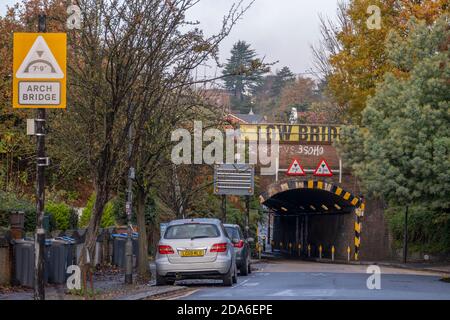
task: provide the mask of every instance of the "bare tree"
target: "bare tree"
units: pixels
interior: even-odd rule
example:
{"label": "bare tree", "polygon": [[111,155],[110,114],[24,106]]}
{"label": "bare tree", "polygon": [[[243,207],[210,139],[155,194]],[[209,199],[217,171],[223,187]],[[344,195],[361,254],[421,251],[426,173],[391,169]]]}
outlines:
{"label": "bare tree", "polygon": [[[63,137],[67,147],[77,151],[76,156],[85,160],[89,165],[95,188],[96,198],[90,222],[88,227],[82,256],[79,262],[85,272],[93,253],[97,234],[104,207],[111,194],[111,187],[122,177],[124,170],[136,161],[140,144],[152,117],[161,113],[168,104],[163,101],[168,95],[176,95],[177,91],[195,83],[189,74],[208,59],[217,57],[219,43],[227,36],[232,27],[248,8],[240,1],[233,5],[224,18],[222,28],[217,35],[205,37],[202,31],[185,18],[187,11],[197,4],[200,0],[130,0],[126,1],[114,0],[78,0],[83,16],[83,28],[71,33],[69,39],[69,58],[76,62],[69,65],[69,111],[61,117],[66,126],[62,126],[59,135]],[[128,134],[131,125],[136,131],[130,142]],[[127,156],[126,144],[132,143],[131,157]]]}
{"label": "bare tree", "polygon": [[322,78],[326,78],[332,71],[332,67],[329,61],[329,57],[338,53],[342,49],[338,37],[339,32],[349,27],[350,22],[346,13],[348,6],[345,1],[341,1],[338,3],[337,14],[337,21],[334,21],[330,18],[319,14],[321,39],[317,45],[312,45],[311,48],[313,55],[313,61],[315,69],[322,74]]}
{"label": "bare tree", "polygon": [[182,165],[176,166],[174,165],[167,169],[168,172],[158,178],[161,179],[165,176],[169,176],[160,186],[158,190],[158,195],[163,202],[173,211],[177,218],[188,218],[190,210],[197,197],[212,186],[212,181],[208,179],[212,172],[212,168],[206,165]]}
{"label": "bare tree", "polygon": [[[138,146],[136,162],[136,208],[137,220],[139,231],[139,247],[138,272],[139,278],[144,281],[150,277],[149,266],[147,262],[148,249],[145,218],[145,207],[148,196],[152,188],[155,188],[155,181],[156,177],[161,175],[161,171],[165,174],[171,171],[170,153],[172,145],[171,138],[172,131],[178,127],[186,126],[187,121],[207,119],[209,114],[219,118],[221,114],[216,112],[208,112],[209,105],[205,102],[201,92],[189,85],[185,87],[179,86],[173,91],[167,91],[163,98],[158,105],[152,108],[152,115],[149,120],[145,125]],[[167,179],[171,179],[173,175],[169,174]]]}

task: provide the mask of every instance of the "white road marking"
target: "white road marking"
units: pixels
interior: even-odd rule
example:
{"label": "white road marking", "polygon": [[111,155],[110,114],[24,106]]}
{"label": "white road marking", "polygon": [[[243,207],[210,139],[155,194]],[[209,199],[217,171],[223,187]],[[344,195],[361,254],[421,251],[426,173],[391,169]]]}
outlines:
{"label": "white road marking", "polygon": [[249,281],[250,280],[245,280],[240,283],[232,287],[232,289],[235,288],[239,287],[243,285]]}
{"label": "white road marking", "polygon": [[270,295],[270,296],[293,297],[297,296],[310,297],[322,297],[327,296],[325,297],[333,296],[336,292],[336,290],[332,289],[314,289],[294,290],[289,289],[287,290],[280,291]]}
{"label": "white road marking", "polygon": [[257,282],[253,282],[255,283],[247,283],[242,286],[249,287],[253,286],[257,286],[260,284]]}

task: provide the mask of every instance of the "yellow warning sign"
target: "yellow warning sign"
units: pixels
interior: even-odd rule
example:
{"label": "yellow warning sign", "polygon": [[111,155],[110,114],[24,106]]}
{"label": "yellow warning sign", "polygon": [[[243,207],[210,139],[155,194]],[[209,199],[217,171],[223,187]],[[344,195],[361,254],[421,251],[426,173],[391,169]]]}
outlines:
{"label": "yellow warning sign", "polygon": [[66,108],[66,81],[67,77],[66,72],[67,38],[65,33],[14,33],[13,79],[13,108]]}

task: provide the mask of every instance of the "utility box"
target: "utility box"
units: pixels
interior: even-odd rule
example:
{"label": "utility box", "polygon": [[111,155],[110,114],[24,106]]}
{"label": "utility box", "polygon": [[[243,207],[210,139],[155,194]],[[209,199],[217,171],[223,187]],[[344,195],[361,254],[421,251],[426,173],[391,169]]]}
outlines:
{"label": "utility box", "polygon": [[27,119],[26,122],[26,129],[27,135],[33,136],[36,135],[36,123],[35,119]]}
{"label": "utility box", "polygon": [[50,215],[44,215],[43,220],[43,226],[44,230],[48,233],[50,230]]}

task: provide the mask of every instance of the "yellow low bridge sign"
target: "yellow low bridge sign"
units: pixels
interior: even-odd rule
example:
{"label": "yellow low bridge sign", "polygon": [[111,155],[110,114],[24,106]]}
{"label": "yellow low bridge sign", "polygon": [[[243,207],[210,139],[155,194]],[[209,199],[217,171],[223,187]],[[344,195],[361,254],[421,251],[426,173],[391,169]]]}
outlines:
{"label": "yellow low bridge sign", "polygon": [[67,42],[67,38],[65,33],[14,33],[13,77],[13,108],[66,108],[66,81],[67,77],[66,70]]}

